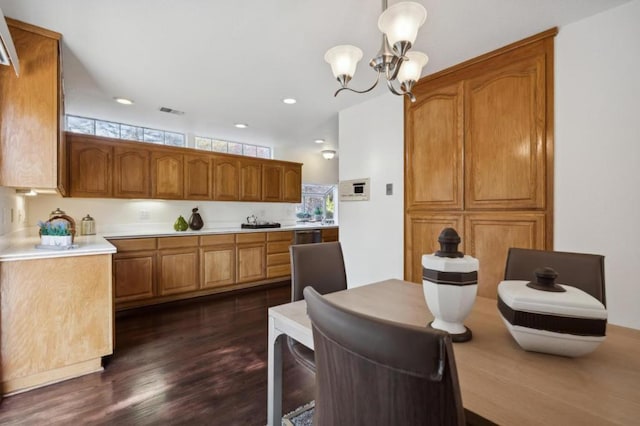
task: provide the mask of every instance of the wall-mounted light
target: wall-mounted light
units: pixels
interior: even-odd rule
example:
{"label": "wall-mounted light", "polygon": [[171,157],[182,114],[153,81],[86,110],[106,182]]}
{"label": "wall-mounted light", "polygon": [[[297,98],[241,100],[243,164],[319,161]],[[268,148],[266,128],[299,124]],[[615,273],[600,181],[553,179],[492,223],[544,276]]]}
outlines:
{"label": "wall-mounted light", "polygon": [[23,188],[20,188],[16,189],[16,194],[20,195],[29,196],[36,196],[37,194],[37,192],[32,189]]}
{"label": "wall-mounted light", "polygon": [[324,159],[329,160],[333,159],[335,157],[336,151],[334,150],[322,150],[321,152]]}

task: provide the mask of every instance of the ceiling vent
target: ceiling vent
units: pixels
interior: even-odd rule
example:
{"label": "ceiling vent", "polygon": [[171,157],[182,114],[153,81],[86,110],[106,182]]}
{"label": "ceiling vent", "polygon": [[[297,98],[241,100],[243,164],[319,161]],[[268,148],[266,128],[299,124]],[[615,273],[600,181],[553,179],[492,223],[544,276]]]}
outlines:
{"label": "ceiling vent", "polygon": [[183,115],[186,114],[182,111],[166,107],[160,107],[159,111],[177,115]]}

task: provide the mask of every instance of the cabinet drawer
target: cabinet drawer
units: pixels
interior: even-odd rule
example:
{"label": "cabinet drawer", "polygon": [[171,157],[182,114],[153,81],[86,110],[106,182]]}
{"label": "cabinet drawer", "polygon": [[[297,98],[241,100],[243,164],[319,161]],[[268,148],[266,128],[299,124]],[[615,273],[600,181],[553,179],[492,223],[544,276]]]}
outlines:
{"label": "cabinet drawer", "polygon": [[267,278],[283,277],[286,276],[290,275],[290,266],[291,265],[288,264],[284,265],[280,265],[267,267]]}
{"label": "cabinet drawer", "polygon": [[275,242],[269,242],[267,245],[267,254],[282,253],[288,253],[291,242],[289,241],[279,241]]}
{"label": "cabinet drawer", "polygon": [[235,244],[235,234],[222,234],[220,235],[206,235],[200,237],[200,246],[218,245]]}
{"label": "cabinet drawer", "polygon": [[264,242],[266,238],[266,234],[263,232],[256,233],[250,232],[252,233],[235,234],[236,236],[236,243],[245,243]]}
{"label": "cabinet drawer", "polygon": [[158,238],[158,249],[173,248],[190,247],[194,247],[198,245],[198,236],[184,236],[179,237],[166,237]]}
{"label": "cabinet drawer", "polygon": [[339,239],[339,235],[338,228],[333,228],[329,229],[323,229],[322,232],[322,241],[325,242],[329,242],[338,241]]}
{"label": "cabinet drawer", "polygon": [[283,231],[279,232],[271,232],[267,233],[267,241],[271,242],[272,241],[286,241],[291,242],[293,239],[293,231]]}
{"label": "cabinet drawer", "polygon": [[135,251],[148,250],[156,250],[156,238],[141,238],[139,239],[119,239],[109,240],[109,242],[115,246],[119,252]]}
{"label": "cabinet drawer", "polygon": [[267,266],[273,266],[277,265],[290,264],[290,257],[289,253],[278,253],[276,254],[269,254],[267,257]]}

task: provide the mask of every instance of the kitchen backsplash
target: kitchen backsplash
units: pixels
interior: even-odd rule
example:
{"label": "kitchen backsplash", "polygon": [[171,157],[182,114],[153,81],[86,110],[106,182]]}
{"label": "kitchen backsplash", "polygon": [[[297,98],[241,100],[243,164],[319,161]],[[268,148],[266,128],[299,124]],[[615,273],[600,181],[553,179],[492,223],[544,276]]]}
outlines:
{"label": "kitchen backsplash", "polygon": [[284,225],[295,223],[295,204],[283,203],[266,203],[190,201],[153,200],[66,198],[56,195],[40,195],[36,197],[27,197],[27,226],[35,226],[39,220],[48,220],[49,213],[59,207],[78,222],[89,213],[95,220],[97,233],[107,233],[127,227],[134,227],[141,230],[146,228],[153,229],[167,227],[167,231],[173,229],[173,224],[180,214],[188,221],[193,207],[198,207],[204,223],[204,228],[215,228],[238,227],[248,216],[255,215],[260,220],[280,222]]}
{"label": "kitchen backsplash", "polygon": [[26,214],[25,197],[17,194],[15,189],[11,188],[0,187],[0,236],[8,234],[14,231],[19,230],[27,226]]}

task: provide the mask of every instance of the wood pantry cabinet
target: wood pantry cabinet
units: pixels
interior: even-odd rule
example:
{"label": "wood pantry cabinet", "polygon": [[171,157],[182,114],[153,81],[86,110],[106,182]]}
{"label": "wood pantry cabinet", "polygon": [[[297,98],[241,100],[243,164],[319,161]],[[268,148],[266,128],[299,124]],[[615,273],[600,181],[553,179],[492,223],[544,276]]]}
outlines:
{"label": "wood pantry cabinet", "polygon": [[418,283],[422,281],[421,257],[438,249],[437,237],[444,227],[454,227],[461,236],[465,253],[478,258],[480,263],[478,295],[495,297],[497,284],[502,280],[508,247],[552,249],[553,203],[553,38],[558,30],[553,29],[421,79],[413,89],[417,103],[405,102],[405,279]]}
{"label": "wood pantry cabinet", "polygon": [[16,76],[12,67],[0,67],[0,109],[2,116],[0,123],[0,186],[11,187],[58,188],[63,195],[66,191],[66,157],[62,133],[64,116],[60,54],[61,34],[8,18],[7,23],[21,64],[20,77]]}
{"label": "wood pantry cabinet", "polygon": [[71,182],[70,197],[130,198],[177,199],[193,200],[295,202],[301,202],[301,176],[302,164],[207,152],[193,149],[172,147],[67,132],[65,148],[69,150],[69,178]]}

